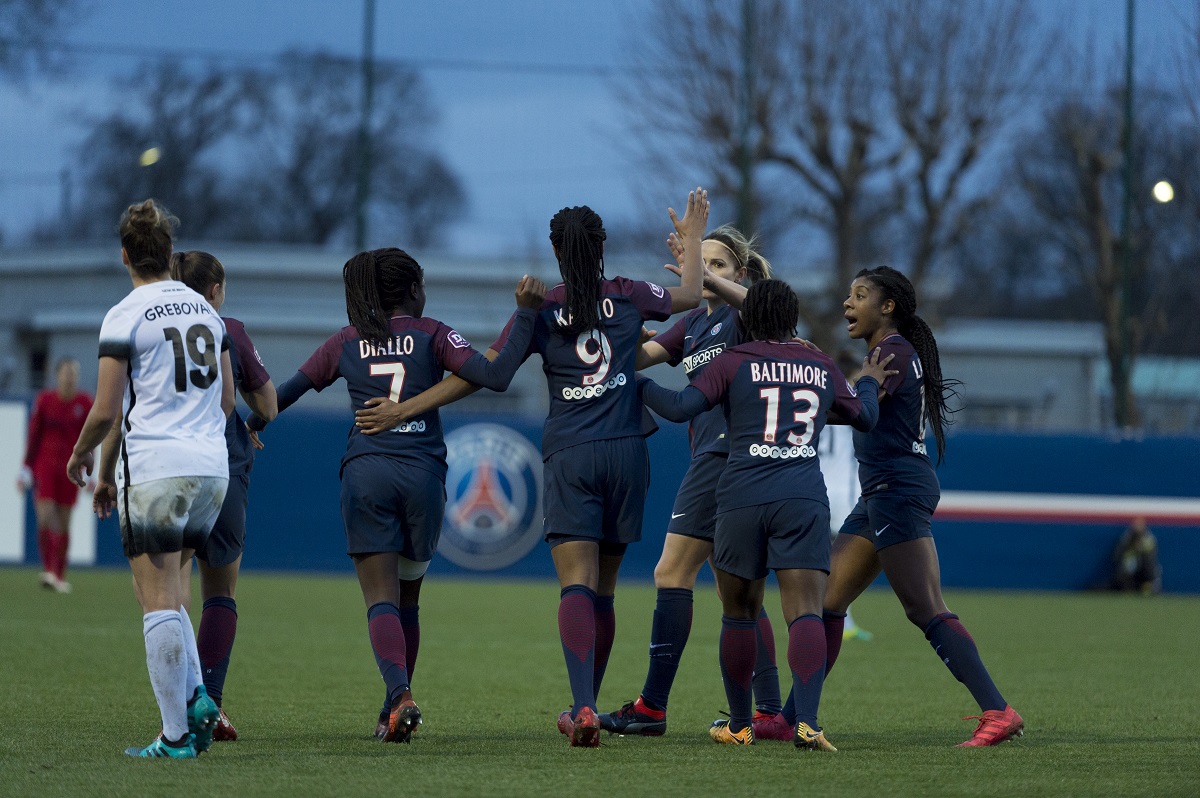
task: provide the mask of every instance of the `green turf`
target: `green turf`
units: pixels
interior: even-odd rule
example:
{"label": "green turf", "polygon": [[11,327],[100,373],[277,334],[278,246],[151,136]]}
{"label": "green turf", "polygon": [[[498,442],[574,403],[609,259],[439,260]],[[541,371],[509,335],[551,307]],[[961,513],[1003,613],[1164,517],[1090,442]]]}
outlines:
{"label": "green turf", "polygon": [[[839,754],[800,753],[785,743],[762,742],[749,749],[719,747],[708,741],[707,726],[725,705],[715,654],[720,610],[709,588],[698,590],[693,633],[672,697],[669,734],[659,739],[606,737],[600,750],[569,749],[554,720],[570,699],[555,622],[558,590],[552,583],[429,580],[422,603],[422,646],[413,687],[426,719],[410,746],[377,744],[370,736],[383,689],[367,639],[363,605],[352,577],[245,574],[239,588],[240,626],[224,702],[242,736],[193,762],[133,760],[120,755],[125,746],[150,742],[160,726],[145,667],[140,618],[126,572],[73,571],[74,594],[62,596],[39,590],[31,568],[0,568],[0,795],[232,796],[289,793],[299,795],[758,795],[842,795],[1152,796],[1200,794],[1200,742],[1197,737],[1200,598],[1065,594],[954,592],[948,599],[972,632],[1003,692],[1028,720],[1024,739],[992,749],[956,750],[974,726],[958,719],[977,711],[966,690],[951,677],[887,592],[871,591],[855,605],[856,616],[876,635],[870,643],[848,642],[825,691],[820,718]],[[603,710],[635,697],[643,681],[654,589],[633,584],[618,590],[618,635],[600,701]],[[775,611],[776,633],[783,653],[784,630]]]}

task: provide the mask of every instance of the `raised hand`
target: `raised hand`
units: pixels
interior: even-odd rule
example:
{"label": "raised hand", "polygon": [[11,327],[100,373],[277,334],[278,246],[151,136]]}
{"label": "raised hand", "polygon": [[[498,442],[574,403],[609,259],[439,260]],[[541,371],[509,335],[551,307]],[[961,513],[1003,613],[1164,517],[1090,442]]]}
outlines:
{"label": "raised hand", "polygon": [[667,209],[677,234],[681,239],[699,241],[702,237],[706,229],[710,208],[706,190],[699,187],[689,193],[684,217],[680,219],[672,207]]}
{"label": "raised hand", "polygon": [[515,293],[517,306],[538,310],[543,304],[548,289],[542,281],[525,274],[518,283]]}

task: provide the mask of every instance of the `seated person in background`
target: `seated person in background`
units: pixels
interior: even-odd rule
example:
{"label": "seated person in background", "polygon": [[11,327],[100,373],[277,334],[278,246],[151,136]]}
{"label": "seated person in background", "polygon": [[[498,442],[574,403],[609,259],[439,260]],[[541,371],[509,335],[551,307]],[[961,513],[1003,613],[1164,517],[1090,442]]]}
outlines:
{"label": "seated person in background", "polygon": [[1138,591],[1148,594],[1161,592],[1161,568],[1158,558],[1157,538],[1149,531],[1144,517],[1138,517],[1133,519],[1114,550],[1113,561],[1112,589],[1120,591]]}

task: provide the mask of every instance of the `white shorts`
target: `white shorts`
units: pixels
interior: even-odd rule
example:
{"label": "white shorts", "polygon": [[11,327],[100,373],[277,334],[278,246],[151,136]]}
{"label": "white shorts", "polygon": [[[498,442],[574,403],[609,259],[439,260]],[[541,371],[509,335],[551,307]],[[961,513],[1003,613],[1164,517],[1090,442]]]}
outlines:
{"label": "white shorts", "polygon": [[171,477],[146,482],[118,489],[117,501],[124,552],[128,558],[150,553],[169,553],[201,548],[211,531],[222,506],[228,485],[226,477]]}

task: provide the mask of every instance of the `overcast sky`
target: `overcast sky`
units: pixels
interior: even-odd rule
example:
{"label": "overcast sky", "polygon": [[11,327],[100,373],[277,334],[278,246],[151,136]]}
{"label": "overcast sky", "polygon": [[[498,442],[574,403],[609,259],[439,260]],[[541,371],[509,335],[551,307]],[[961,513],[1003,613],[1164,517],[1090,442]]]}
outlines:
{"label": "overcast sky", "polygon": [[[634,213],[632,167],[619,150],[620,117],[610,95],[604,69],[620,68],[629,26],[638,20],[638,0],[378,0],[376,54],[419,64],[441,116],[437,139],[441,152],[465,183],[471,205],[467,217],[453,228],[448,247],[463,254],[520,253],[543,242],[549,216],[561,206],[588,203],[607,217],[619,218]],[[35,77],[26,87],[0,86],[0,226],[7,245],[17,244],[32,221],[54,217],[60,205],[59,173],[73,164],[83,130],[77,121],[83,113],[104,114],[118,101],[109,89],[110,76],[127,73],[162,48],[211,51],[231,60],[250,63],[295,46],[358,56],[362,46],[362,4],[353,0],[151,0],[94,2],[65,36],[80,52],[75,72],[55,83]],[[1091,41],[1099,52],[1123,49],[1125,3],[1120,0],[1034,0],[1044,19],[1063,24],[1077,43]],[[1171,68],[1166,45],[1196,14],[1195,0],[1137,0],[1137,50],[1142,77]],[[727,220],[731,209],[715,209],[717,220]]]}

